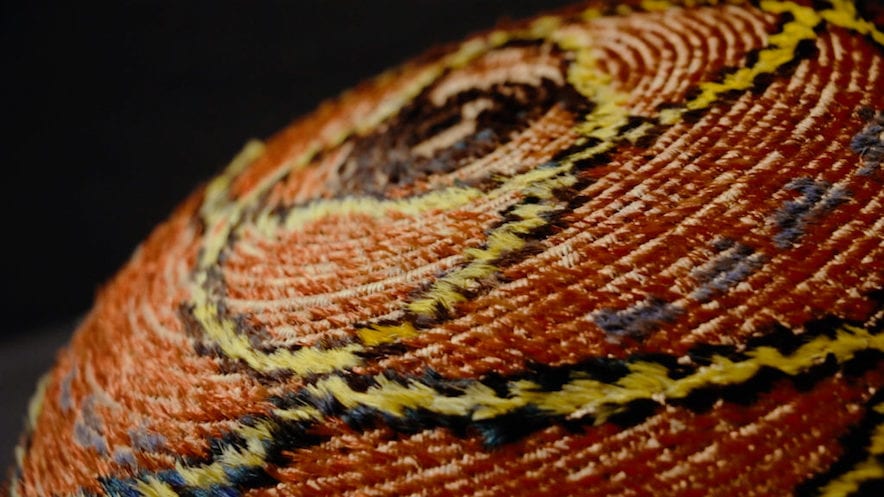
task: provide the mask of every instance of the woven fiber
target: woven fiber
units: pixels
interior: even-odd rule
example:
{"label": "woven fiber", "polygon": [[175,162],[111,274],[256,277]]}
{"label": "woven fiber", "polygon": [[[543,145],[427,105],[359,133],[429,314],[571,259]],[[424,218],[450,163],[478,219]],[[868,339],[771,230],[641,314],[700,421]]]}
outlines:
{"label": "woven fiber", "polygon": [[737,2],[648,0],[617,5],[596,3],[496,29],[426,56],[348,92],[264,143],[250,142],[222,174],[195,193],[139,249],[109,284],[36,394],[8,489],[13,497],[172,496],[670,496],[884,495],[884,332],[884,189],[884,37],[881,10],[872,2]]}

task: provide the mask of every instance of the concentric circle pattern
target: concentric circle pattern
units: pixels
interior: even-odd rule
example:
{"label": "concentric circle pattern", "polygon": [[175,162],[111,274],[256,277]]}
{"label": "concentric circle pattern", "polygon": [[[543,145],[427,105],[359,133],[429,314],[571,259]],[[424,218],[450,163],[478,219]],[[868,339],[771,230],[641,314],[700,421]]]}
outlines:
{"label": "concentric circle pattern", "polygon": [[156,230],[97,297],[95,306],[36,393],[8,488],[13,497],[344,496],[662,496],[873,495],[884,487],[884,88],[884,11],[872,1],[599,1],[487,32],[380,76],[316,110],[266,142],[250,142],[223,173],[199,190]]}

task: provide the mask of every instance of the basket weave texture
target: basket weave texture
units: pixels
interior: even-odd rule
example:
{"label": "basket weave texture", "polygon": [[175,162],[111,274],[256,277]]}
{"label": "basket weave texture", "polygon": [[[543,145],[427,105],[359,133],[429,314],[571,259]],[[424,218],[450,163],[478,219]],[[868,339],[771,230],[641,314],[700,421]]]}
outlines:
{"label": "basket weave texture", "polygon": [[660,496],[873,495],[884,483],[884,188],[884,37],[881,11],[872,1],[646,2],[594,3],[494,29],[425,56],[361,85],[264,142],[250,142],[222,174],[197,191],[139,247],[127,265],[99,292],[96,303],[34,398],[7,491],[14,497],[170,496]]}

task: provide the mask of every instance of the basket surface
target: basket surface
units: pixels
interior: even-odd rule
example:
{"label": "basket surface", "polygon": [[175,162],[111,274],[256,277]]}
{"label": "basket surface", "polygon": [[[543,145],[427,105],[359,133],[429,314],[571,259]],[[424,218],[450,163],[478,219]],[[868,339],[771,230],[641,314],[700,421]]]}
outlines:
{"label": "basket surface", "polygon": [[435,52],[358,87],[264,142],[250,142],[224,172],[188,199],[140,248],[97,298],[95,306],[36,394],[8,489],[13,496],[83,496],[532,495],[869,495],[884,482],[884,337],[882,333],[884,197],[884,96],[881,15],[870,3],[649,1],[591,4],[489,31]]}

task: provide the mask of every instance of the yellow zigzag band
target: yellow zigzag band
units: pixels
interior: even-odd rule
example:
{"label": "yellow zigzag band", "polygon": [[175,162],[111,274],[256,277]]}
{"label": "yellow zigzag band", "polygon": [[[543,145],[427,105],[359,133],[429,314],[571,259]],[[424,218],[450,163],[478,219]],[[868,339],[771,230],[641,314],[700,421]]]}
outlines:
{"label": "yellow zigzag band", "polygon": [[[707,108],[727,93],[733,91],[743,91],[752,88],[756,77],[765,74],[773,74],[780,68],[795,60],[799,43],[805,40],[815,40],[818,36],[813,29],[823,21],[870,37],[878,44],[884,46],[884,35],[873,23],[859,17],[854,4],[848,0],[832,0],[832,8],[818,12],[812,8],[798,5],[790,1],[764,0],[759,3],[760,9],[768,13],[779,14],[790,13],[794,19],[784,24],[781,31],[769,37],[767,47],[759,52],[757,62],[752,66],[743,68],[726,76],[722,82],[709,81],[699,84],[700,94],[688,102],[684,108],[664,110],[661,114],[661,121],[665,124],[674,124],[684,112]],[[649,10],[660,10],[674,4],[670,2],[649,1],[642,4]],[[681,2],[688,6],[720,3],[714,1]]]}
{"label": "yellow zigzag band", "polygon": [[[373,379],[377,385],[363,392],[353,391],[341,377],[333,376],[307,387],[307,391],[318,397],[331,396],[349,409],[360,405],[370,407],[390,416],[402,416],[406,409],[420,409],[441,415],[466,416],[475,421],[498,417],[523,407],[532,406],[550,414],[579,418],[590,415],[600,424],[635,400],[650,399],[663,403],[668,399],[682,399],[701,388],[741,384],[756,375],[761,368],[769,367],[793,376],[821,363],[831,353],[840,364],[850,360],[856,352],[869,349],[884,351],[884,335],[873,335],[864,329],[845,325],[837,333],[835,338],[818,337],[799,348],[794,354],[786,356],[773,347],[760,347],[749,352],[746,360],[736,362],[717,355],[710,364],[683,378],[671,379],[667,368],[657,363],[638,362],[627,365],[631,372],[613,384],[602,382],[577,374],[557,392],[544,391],[539,384],[526,380],[510,383],[510,396],[500,397],[493,389],[475,381],[458,396],[444,396],[426,385],[414,381],[405,386],[379,375]],[[279,410],[277,414],[291,416],[300,411],[296,408],[290,412]]]}
{"label": "yellow zigzag band", "polygon": [[[827,484],[821,491],[821,497],[845,497],[857,491],[862,483],[868,480],[884,478],[884,466],[877,460],[884,455],[884,422],[876,426],[872,434],[868,449],[869,457],[859,463],[850,470]],[[873,407],[874,411],[880,414],[884,414],[884,403],[880,403]]]}
{"label": "yellow zigzag band", "polygon": [[[854,2],[850,0],[829,0],[831,8],[819,11],[814,10],[808,7],[800,6],[791,1],[773,0],[764,0],[758,4],[762,10],[773,13],[781,13],[798,9],[805,13],[810,10],[820,18],[814,24],[823,19],[833,25],[841,27],[869,37],[879,45],[884,45],[884,33],[878,29],[874,23],[859,16]],[[643,0],[640,4],[641,8],[647,11],[661,11],[676,7],[686,7],[713,6],[726,4],[737,5],[746,5],[749,0]],[[812,19],[808,14],[807,20]]]}
{"label": "yellow zigzag band", "polygon": [[[649,399],[664,405],[668,400],[683,399],[699,389],[740,385],[751,379],[763,368],[770,368],[795,376],[823,363],[831,354],[840,365],[850,360],[859,352],[867,350],[884,351],[884,335],[871,333],[863,328],[843,324],[832,337],[819,336],[801,346],[788,356],[771,347],[763,346],[746,352],[746,360],[734,361],[721,356],[713,357],[711,363],[680,379],[669,378],[668,369],[658,363],[642,362],[628,364],[629,373],[614,383],[600,382],[578,372],[557,391],[544,391],[540,384],[525,380],[509,383],[509,395],[502,397],[477,380],[462,388],[462,394],[455,397],[438,392],[429,386],[413,381],[403,385],[380,375],[373,378],[375,385],[362,392],[353,391],[341,377],[331,376],[306,389],[317,398],[333,397],[346,408],[361,406],[371,407],[388,416],[401,417],[409,410],[420,409],[442,415],[465,416],[474,421],[489,420],[531,405],[546,413],[576,419],[591,416],[596,424],[601,424],[636,400]],[[247,467],[263,467],[266,463],[266,443],[274,439],[271,432],[277,421],[263,420],[255,426],[240,425],[235,433],[245,440],[245,447],[228,446],[212,464],[190,467],[179,464],[175,467],[189,486],[199,488],[229,484],[224,468]],[[846,495],[854,485],[877,476],[870,459],[828,486],[826,496]],[[278,410],[273,413],[279,420],[322,421],[324,415],[311,405]],[[144,480],[139,488],[144,496],[165,496],[172,488],[164,483],[152,479]],[[879,426],[872,437],[870,458],[884,453],[884,427]],[[884,403],[874,408],[884,412]]]}

